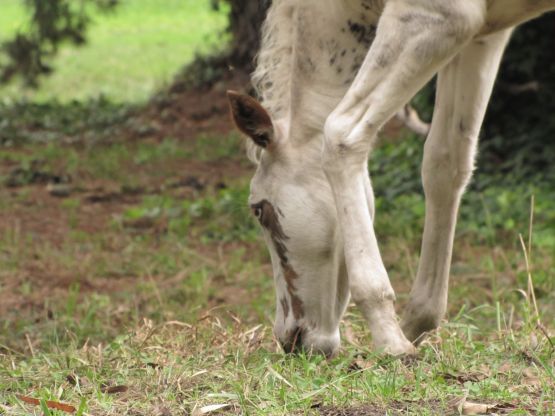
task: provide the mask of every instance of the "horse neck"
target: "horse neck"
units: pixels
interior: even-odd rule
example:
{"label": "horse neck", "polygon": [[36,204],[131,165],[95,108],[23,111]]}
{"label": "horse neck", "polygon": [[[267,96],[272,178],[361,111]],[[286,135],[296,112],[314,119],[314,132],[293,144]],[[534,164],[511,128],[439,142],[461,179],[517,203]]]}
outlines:
{"label": "horse neck", "polygon": [[307,0],[298,4],[295,18],[296,22],[292,39],[292,50],[293,56],[289,73],[291,78],[289,83],[288,122],[289,128],[288,135],[292,141],[302,143],[313,140],[321,135],[326,118],[339,103],[354,79],[364,59],[373,40],[376,26],[379,15],[366,9],[361,10],[362,4],[379,2],[356,2],[359,8],[353,7],[353,2],[332,0],[325,8],[320,1]]}

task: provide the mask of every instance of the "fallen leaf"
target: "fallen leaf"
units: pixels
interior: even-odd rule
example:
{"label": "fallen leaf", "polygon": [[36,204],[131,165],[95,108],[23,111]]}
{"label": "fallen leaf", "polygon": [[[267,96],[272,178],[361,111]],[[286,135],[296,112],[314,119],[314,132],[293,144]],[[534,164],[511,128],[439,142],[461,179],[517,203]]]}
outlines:
{"label": "fallen leaf", "polygon": [[231,404],[216,404],[212,405],[208,405],[198,409],[193,410],[192,415],[193,416],[198,416],[207,414],[211,413],[227,408],[231,406]]}
{"label": "fallen leaf", "polygon": [[[58,410],[69,413],[72,413],[76,411],[75,407],[71,405],[54,401],[45,401],[46,405],[49,409],[53,409]],[[21,395],[16,395],[20,400],[26,403],[38,406],[40,405],[41,401],[35,398],[30,397]]]}
{"label": "fallen leaf", "polygon": [[468,395],[468,391],[465,391],[465,395],[461,398],[456,398],[448,402],[448,405],[460,415],[480,415],[487,414],[493,411],[498,410],[507,409],[511,408],[511,404],[488,404],[471,402],[467,400]]}
{"label": "fallen leaf", "polygon": [[116,386],[110,386],[112,387],[105,386],[100,388],[101,392],[108,394],[112,394],[121,393],[128,391],[128,386],[123,385],[120,385]]}
{"label": "fallen leaf", "polygon": [[496,404],[490,405],[492,404],[486,404],[476,403],[465,401],[460,408],[460,413],[463,415],[478,415],[485,414],[496,408]]}

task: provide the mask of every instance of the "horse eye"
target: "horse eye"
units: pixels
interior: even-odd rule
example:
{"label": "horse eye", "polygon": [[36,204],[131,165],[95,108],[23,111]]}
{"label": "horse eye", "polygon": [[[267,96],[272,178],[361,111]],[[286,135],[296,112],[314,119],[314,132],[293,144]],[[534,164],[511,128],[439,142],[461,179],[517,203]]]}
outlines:
{"label": "horse eye", "polygon": [[262,217],[262,209],[261,207],[258,207],[254,208],[254,214],[256,218],[260,220]]}

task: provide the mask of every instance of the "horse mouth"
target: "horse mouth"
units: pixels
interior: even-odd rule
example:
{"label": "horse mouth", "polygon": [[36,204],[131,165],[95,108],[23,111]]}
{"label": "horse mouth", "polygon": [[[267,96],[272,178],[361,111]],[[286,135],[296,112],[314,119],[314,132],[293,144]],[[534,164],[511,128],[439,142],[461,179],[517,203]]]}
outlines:
{"label": "horse mouth", "polygon": [[289,354],[300,353],[303,349],[303,345],[302,341],[303,335],[303,330],[301,327],[297,327],[292,330],[288,331],[288,340],[280,342],[283,349],[285,353]]}

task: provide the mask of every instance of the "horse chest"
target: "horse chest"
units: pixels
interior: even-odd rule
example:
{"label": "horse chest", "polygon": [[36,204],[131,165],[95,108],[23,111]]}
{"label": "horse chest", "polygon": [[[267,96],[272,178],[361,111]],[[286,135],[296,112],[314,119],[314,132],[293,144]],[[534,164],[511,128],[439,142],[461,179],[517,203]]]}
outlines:
{"label": "horse chest", "polygon": [[341,1],[333,0],[324,5],[321,1],[307,1],[299,8],[298,17],[297,69],[314,83],[327,85],[328,91],[335,88],[342,90],[350,85],[363,62],[376,34],[377,25],[383,5],[383,1],[369,0],[349,0]]}

